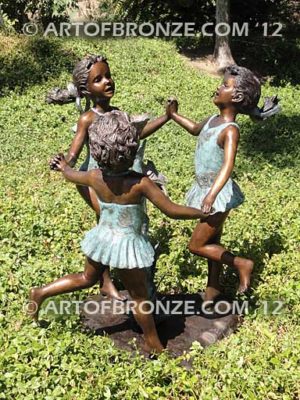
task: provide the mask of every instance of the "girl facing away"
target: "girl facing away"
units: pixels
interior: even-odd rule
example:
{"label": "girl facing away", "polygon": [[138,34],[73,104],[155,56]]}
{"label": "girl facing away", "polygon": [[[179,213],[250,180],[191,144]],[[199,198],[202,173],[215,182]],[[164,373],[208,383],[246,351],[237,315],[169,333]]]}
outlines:
{"label": "girl facing away", "polygon": [[90,287],[96,284],[103,274],[103,270],[109,266],[116,269],[122,282],[128,291],[135,304],[133,308],[134,317],[144,333],[145,345],[145,350],[151,352],[160,352],[164,349],[157,334],[153,318],[149,311],[149,303],[142,303],[148,300],[146,280],[146,270],[151,267],[154,259],[154,251],[147,236],[143,232],[143,199],[147,198],[166,215],[175,219],[195,219],[204,218],[204,213],[198,209],[175,204],[160,190],[156,184],[147,177],[130,169],[135,159],[139,144],[138,130],[127,114],[120,111],[115,110],[98,116],[89,128],[90,148],[93,159],[98,163],[100,168],[87,171],[74,171],[68,164],[65,158],[62,154],[55,156],[50,164],[51,168],[62,173],[67,180],[75,184],[93,189],[101,208],[101,212],[98,225],[88,232],[82,242],[82,250],[86,256],[84,272],[67,275],[41,287],[31,288],[30,293],[30,302],[37,307],[29,314],[37,321],[40,307],[43,301],[50,297]]}
{"label": "girl facing away", "polygon": [[192,187],[187,194],[187,205],[194,207],[200,207],[204,213],[210,214],[208,218],[198,221],[189,243],[189,250],[194,254],[207,258],[208,262],[208,281],[203,300],[210,301],[216,300],[222,291],[219,280],[222,264],[235,268],[239,276],[239,285],[238,292],[243,293],[250,287],[250,279],[254,264],[252,260],[235,255],[226,250],[220,243],[224,223],[230,211],[243,203],[244,196],[236,182],[231,177],[235,162],[240,134],[240,130],[235,120],[239,113],[250,115],[254,119],[264,119],[279,111],[278,101],[277,97],[267,98],[262,110],[257,107],[261,92],[261,85],[259,79],[248,69],[233,65],[226,69],[223,82],[217,89],[214,95],[213,102],[217,106],[219,113],[210,117],[199,123],[195,122],[177,113],[178,105],[176,100],[170,100],[168,108],[168,113],[171,118],[191,134],[198,137],[195,156],[195,172],[196,178]]}
{"label": "girl facing away", "polygon": [[[88,171],[99,167],[92,155],[90,150],[88,129],[98,116],[113,110],[119,110],[109,104],[115,92],[115,84],[112,78],[109,66],[106,57],[99,55],[88,55],[78,62],[73,71],[73,80],[74,86],[67,90],[55,89],[48,94],[47,99],[48,103],[64,104],[69,102],[76,101],[77,105],[81,108],[80,100],[85,97],[88,106],[92,102],[93,106],[85,112],[81,114],[77,124],[76,133],[66,156],[66,161],[71,167],[75,166],[78,158],[84,146],[86,146],[87,152],[86,159],[79,169],[82,171]],[[96,193],[92,187],[81,185],[76,185],[78,191],[85,201],[95,212],[98,220],[100,213],[100,205]],[[165,124],[170,119],[166,114],[149,122],[139,130],[139,138],[144,139],[153,133]],[[110,278],[109,268],[104,271],[101,289],[101,293],[120,300],[127,300],[120,295]],[[142,173],[142,162],[144,146],[141,146],[132,169]]]}

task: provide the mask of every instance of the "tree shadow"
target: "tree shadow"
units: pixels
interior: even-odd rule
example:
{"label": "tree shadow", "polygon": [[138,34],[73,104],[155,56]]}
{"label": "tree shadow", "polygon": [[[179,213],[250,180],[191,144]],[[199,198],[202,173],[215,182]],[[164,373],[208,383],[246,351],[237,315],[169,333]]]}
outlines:
{"label": "tree shadow", "polygon": [[49,38],[37,37],[25,41],[18,38],[12,40],[12,48],[10,52],[5,51],[0,54],[0,96],[2,96],[9,90],[13,90],[17,92],[21,92],[32,85],[45,82],[51,77],[59,76],[62,71],[72,72],[77,59],[76,55],[70,50],[64,49],[61,41]]}
{"label": "tree shadow", "polygon": [[272,37],[263,37],[237,38],[233,40],[231,46],[234,57],[237,63],[250,69],[262,76],[272,76],[271,85],[277,86],[281,84],[282,81],[291,83],[292,85],[296,85],[300,83],[300,72],[298,66],[298,61],[300,57],[300,47],[298,42],[297,44],[297,36],[293,34],[294,35],[286,35],[278,38]]}
{"label": "tree shadow", "polygon": [[[298,115],[287,116],[283,114],[279,114],[274,118],[272,118],[265,123],[259,123],[254,126],[249,120],[249,129],[245,129],[241,137],[241,145],[240,149],[244,153],[245,159],[255,159],[255,163],[270,163],[278,168],[293,167],[299,165],[300,128],[300,116]],[[250,128],[250,123],[253,126]]]}
{"label": "tree shadow", "polygon": [[[276,86],[286,82],[296,85],[300,83],[300,71],[298,67],[298,61],[300,57],[300,47],[297,41],[297,35],[293,34],[288,34],[280,38],[270,37],[253,36],[247,37],[233,37],[230,44],[233,56],[237,64],[248,68],[254,71],[258,76],[265,77],[272,77],[271,81],[271,85]],[[214,41],[210,38],[188,38],[183,42],[179,40],[175,40],[179,52],[187,57],[192,61],[200,58],[210,60],[214,50]]]}

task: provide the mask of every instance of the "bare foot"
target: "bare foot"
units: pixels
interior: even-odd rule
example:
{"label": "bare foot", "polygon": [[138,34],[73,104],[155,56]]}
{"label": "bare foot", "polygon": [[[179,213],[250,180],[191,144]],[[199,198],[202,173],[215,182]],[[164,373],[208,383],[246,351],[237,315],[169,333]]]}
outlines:
{"label": "bare foot", "polygon": [[31,317],[36,321],[38,321],[38,315],[40,307],[44,299],[41,293],[41,289],[36,287],[37,288],[32,288],[29,293],[29,300],[27,304],[27,314]]}
{"label": "bare foot", "polygon": [[203,300],[206,301],[213,301],[217,296],[221,294],[221,290],[218,290],[213,287],[209,286],[207,286],[204,295]]}
{"label": "bare foot", "polygon": [[254,263],[252,260],[244,259],[242,259],[243,261],[239,263],[236,267],[238,271],[239,275],[240,285],[239,283],[238,293],[242,294],[246,292],[250,287],[250,281],[252,270],[253,272]]}
{"label": "bare foot", "polygon": [[110,298],[115,299],[119,301],[123,301],[124,302],[128,300],[126,296],[120,294],[111,280],[108,282],[105,281],[101,287],[100,285],[100,293],[105,296],[107,296]]}
{"label": "bare foot", "polygon": [[165,350],[163,346],[162,345],[157,343],[157,344],[151,343],[147,341],[145,341],[145,342],[142,346],[143,350],[151,355],[156,355],[161,353]]}

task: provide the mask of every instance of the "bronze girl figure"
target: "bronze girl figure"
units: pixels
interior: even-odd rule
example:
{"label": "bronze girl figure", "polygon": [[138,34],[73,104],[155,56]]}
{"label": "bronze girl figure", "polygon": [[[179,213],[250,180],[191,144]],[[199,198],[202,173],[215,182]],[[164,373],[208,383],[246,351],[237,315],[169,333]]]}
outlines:
{"label": "bronze girl figure", "polygon": [[[66,156],[66,161],[72,168],[76,163],[78,158],[84,146],[86,146],[86,159],[79,169],[82,171],[88,171],[98,167],[97,163],[92,156],[90,150],[88,129],[98,116],[119,108],[110,105],[111,100],[115,92],[115,84],[112,78],[109,66],[106,57],[99,55],[88,55],[78,62],[73,71],[73,81],[74,85],[70,84],[67,90],[63,90],[56,88],[49,93],[46,99],[48,103],[63,104],[76,101],[78,108],[82,110],[81,101],[85,97],[87,111],[81,114],[76,127],[76,133]],[[77,184],[77,189],[80,194],[88,205],[95,211],[98,220],[100,213],[100,207],[94,188]],[[155,180],[162,188],[165,181],[163,175],[154,173],[151,170],[145,171],[142,164],[145,145],[144,141],[138,151],[133,167],[136,172],[145,172],[151,174],[151,179]],[[101,293],[120,300],[126,300],[116,289],[110,277],[109,269],[106,268],[103,275],[103,280],[101,283]],[[170,118],[165,114],[149,122],[139,131],[140,139],[144,139],[162,127]],[[154,288],[149,276],[149,290],[153,292]],[[145,213],[145,226],[147,217]],[[91,101],[93,106],[90,108]],[[143,229],[147,229],[146,225]]]}
{"label": "bronze girl figure", "polygon": [[30,315],[37,320],[40,306],[45,299],[57,295],[91,287],[97,283],[108,266],[116,269],[124,285],[135,303],[133,310],[134,317],[143,330],[145,342],[145,350],[151,352],[160,352],[164,349],[158,337],[152,314],[149,313],[149,307],[146,280],[146,270],[150,268],[154,259],[154,250],[150,243],[148,236],[143,233],[143,199],[147,198],[167,216],[177,219],[198,219],[205,216],[199,209],[175,204],[163,193],[153,181],[144,175],[130,169],[135,159],[139,144],[139,132],[141,121],[137,124],[125,113],[115,110],[98,115],[89,128],[90,147],[92,157],[98,164],[100,168],[87,171],[75,171],[71,168],[62,154],[55,156],[50,164],[52,169],[62,172],[65,178],[74,184],[92,188],[101,208],[101,212],[98,225],[88,232],[82,242],[82,249],[86,257],[84,272],[67,275],[39,288],[31,288],[30,297],[31,304],[35,304],[36,309],[32,309]]}
{"label": "bronze girl figure", "polygon": [[267,98],[262,109],[257,108],[261,93],[261,85],[259,79],[248,69],[234,65],[226,69],[223,82],[217,89],[212,100],[220,112],[199,123],[193,121],[177,113],[178,103],[174,100],[169,101],[168,112],[171,118],[191,134],[198,137],[195,156],[195,172],[196,178],[194,183],[187,195],[187,205],[195,207],[200,207],[204,213],[210,213],[209,217],[197,223],[189,243],[189,250],[193,253],[208,259],[208,280],[204,300],[209,301],[216,300],[222,291],[219,281],[222,263],[235,268],[239,275],[239,292],[246,292],[250,285],[250,278],[253,268],[253,261],[233,254],[226,250],[220,243],[224,223],[230,211],[243,203],[244,196],[236,182],[231,177],[234,166],[240,134],[240,130],[235,120],[239,113],[246,114],[255,120],[265,119],[279,111],[278,101],[277,97]]}

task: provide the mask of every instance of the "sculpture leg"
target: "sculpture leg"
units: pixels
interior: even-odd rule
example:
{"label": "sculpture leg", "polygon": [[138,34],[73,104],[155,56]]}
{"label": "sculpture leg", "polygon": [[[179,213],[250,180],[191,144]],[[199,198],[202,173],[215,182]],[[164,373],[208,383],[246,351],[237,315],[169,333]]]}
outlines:
{"label": "sculpture leg", "polygon": [[140,326],[144,334],[145,346],[146,351],[159,353],[163,351],[163,347],[158,336],[154,321],[153,316],[149,311],[151,310],[150,305],[147,301],[148,300],[147,291],[146,273],[144,269],[134,268],[136,269],[119,269],[118,272],[123,283],[135,304],[132,310],[135,318],[137,322]]}
{"label": "sculpture leg", "polygon": [[95,262],[88,258],[86,258],[85,267],[84,271],[80,273],[69,274],[54,281],[44,286],[40,287],[36,287],[31,289],[29,295],[29,300],[32,304],[32,310],[29,310],[29,314],[33,319],[38,320],[38,315],[40,307],[44,300],[50,297],[62,294],[71,292],[82,289],[88,288],[92,286],[98,282],[103,272],[103,268],[102,264]]}
{"label": "sculpture leg", "polygon": [[[222,263],[219,263],[215,261],[207,260],[208,264],[208,275],[207,286],[205,292],[204,299],[205,301],[209,301],[213,300],[222,292],[222,288],[219,281],[223,266]],[[210,242],[210,244],[220,244],[220,241],[222,233],[222,229],[223,227],[222,226],[219,232]]]}
{"label": "sculpture leg", "polygon": [[[103,274],[102,279],[100,282],[100,290],[101,294],[121,301],[125,301],[126,297],[120,294],[116,287],[111,279],[109,267],[105,267],[105,270]],[[80,194],[87,204],[95,211],[96,215],[97,222],[99,221],[100,215],[100,207],[98,199],[95,191],[91,188],[84,186],[76,185],[77,189]]]}
{"label": "sculpture leg", "polygon": [[104,266],[104,271],[100,280],[100,291],[102,295],[121,301],[126,301],[127,297],[125,296],[120,294],[118,290],[116,288],[111,279],[110,272],[110,270],[108,266]]}
{"label": "sculpture leg", "polygon": [[194,231],[189,244],[189,250],[194,254],[196,254],[215,262],[228,265],[235,268],[238,272],[240,282],[238,291],[241,293],[245,292],[250,286],[250,279],[254,264],[252,260],[237,256],[234,255],[228,251],[219,244],[210,244],[210,241],[216,236],[227,217],[229,212],[224,213],[217,213],[198,223]]}

